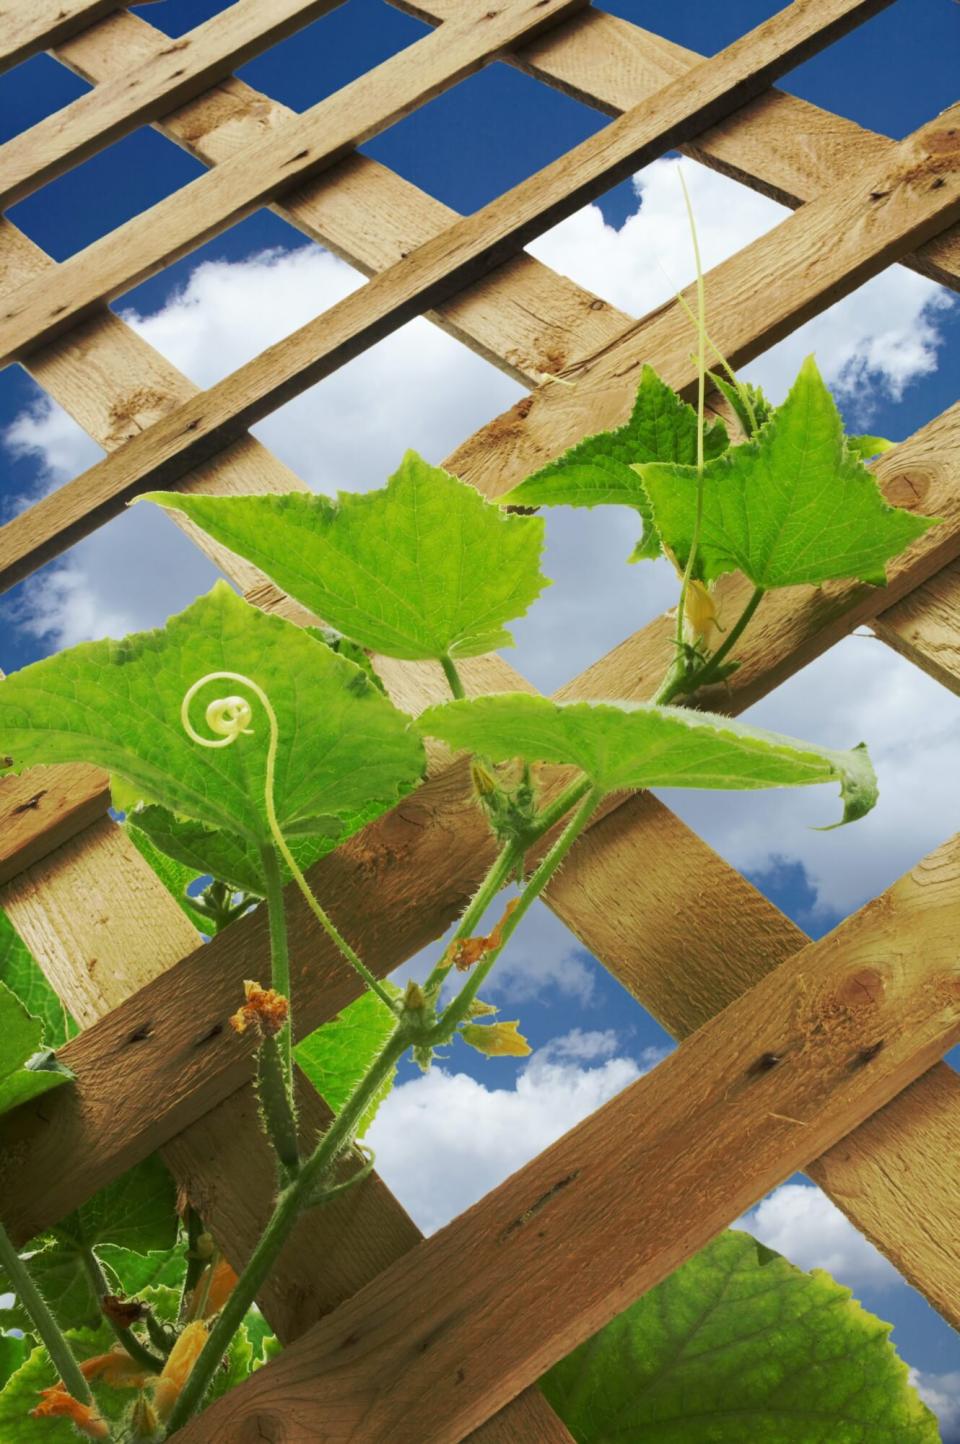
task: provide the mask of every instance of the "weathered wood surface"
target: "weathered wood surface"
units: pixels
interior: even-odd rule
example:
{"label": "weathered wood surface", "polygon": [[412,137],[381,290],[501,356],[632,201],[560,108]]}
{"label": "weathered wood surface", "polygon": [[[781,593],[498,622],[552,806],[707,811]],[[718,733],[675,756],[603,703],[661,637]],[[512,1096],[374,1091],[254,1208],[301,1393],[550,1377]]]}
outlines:
{"label": "weathered wood surface", "polygon": [[31,768],[19,776],[12,775],[0,779],[0,886],[72,837],[84,830],[105,813],[110,804],[108,778],[99,769],[79,764],[71,766]]}
{"label": "weathered wood surface", "polygon": [[[773,88],[679,148],[704,163],[793,208],[813,198],[829,186],[885,159],[896,143],[845,118]],[[520,69],[609,115],[618,115],[704,59],[702,55],[632,23],[591,7],[541,38],[518,48],[510,58]],[[960,227],[955,226],[903,258],[903,263],[954,289],[960,287]],[[426,20],[448,19],[459,0],[434,0],[414,8]],[[399,8],[410,9],[408,5],[389,0]]]}
{"label": "weathered wood surface", "polygon": [[[225,445],[269,409],[333,369],[439,296],[433,289],[470,269],[467,258],[489,253],[498,232],[516,235],[525,211],[503,202],[525,198],[531,209],[539,212],[552,186],[572,183],[564,165],[584,150],[583,145],[559,162],[562,178],[551,167],[474,216],[457,223],[307,325],[176,410],[127,445],[0,529],[0,583],[12,584],[147,487],[175,484],[191,467]],[[949,115],[897,146],[895,164],[827,192],[709,274],[715,340],[735,365],[753,356],[794,326],[833,303],[960,212],[960,154],[943,155],[943,138],[952,132]],[[626,419],[641,361],[653,356],[665,380],[686,390],[691,383],[689,318],[676,301],[629,327],[620,339],[564,369],[577,385],[543,387],[478,433],[453,455],[452,468],[488,494],[496,494],[578,438]],[[630,136],[648,126],[662,138],[668,125],[667,94],[689,112],[696,104],[682,80],[660,93],[663,105],[642,105],[603,132],[625,125]],[[581,163],[591,171],[593,151]]]}
{"label": "weathered wood surface", "polygon": [[[613,338],[630,320],[615,308],[526,255],[519,255],[482,282],[458,294],[429,318],[525,385],[535,384],[583,350]],[[368,274],[382,270],[456,220],[457,213],[368,156],[356,153],[274,202],[273,209],[285,220]],[[207,164],[219,164],[288,120],[295,113],[232,76],[203,96],[156,121],[156,128]],[[58,50],[58,57],[87,78],[102,84],[124,73],[131,60],[148,65],[164,47],[165,36],[142,19],[122,11]],[[69,346],[69,334],[58,344]]]}
{"label": "weathered wood surface", "polygon": [[952,562],[942,570],[878,617],[872,625],[878,637],[952,691],[960,694],[960,563]]}
{"label": "weathered wood surface", "polygon": [[127,67],[126,73],[82,96],[11,139],[0,150],[0,206],[5,209],[153,118],[186,102],[259,53],[340,4],[344,0],[274,0],[266,7],[258,0],[237,0],[185,35],[165,43],[147,65]]}
{"label": "weathered wood surface", "polygon": [[[236,1440],[315,1438],[329,1444],[388,1438],[392,1444],[453,1444],[690,1255],[763,1194],[863,1122],[933,1064],[960,1035],[960,842],[952,840],[824,940],[803,949],[682,1044],[674,1054],[309,1332],[269,1367],[219,1401],[183,1431],[184,1444],[209,1439],[211,1431]],[[761,1064],[766,1053],[782,1060],[772,1069]]]}
{"label": "weathered wood surface", "polygon": [[5,0],[0,7],[0,71],[8,69],[33,55],[60,43],[78,31],[116,10],[120,0],[30,0],[29,7],[20,0]]}
{"label": "weathered wood surface", "polygon": [[[25,354],[76,324],[98,306],[135,286],[284,191],[301,183],[484,64],[504,46],[543,29],[584,4],[587,0],[503,0],[496,11],[472,6],[457,19],[401,51],[211,171],[173,193],[64,262],[52,279],[27,287],[0,303],[0,358],[7,360]],[[825,0],[831,13],[822,28],[828,30],[832,13],[880,8],[876,0]]]}

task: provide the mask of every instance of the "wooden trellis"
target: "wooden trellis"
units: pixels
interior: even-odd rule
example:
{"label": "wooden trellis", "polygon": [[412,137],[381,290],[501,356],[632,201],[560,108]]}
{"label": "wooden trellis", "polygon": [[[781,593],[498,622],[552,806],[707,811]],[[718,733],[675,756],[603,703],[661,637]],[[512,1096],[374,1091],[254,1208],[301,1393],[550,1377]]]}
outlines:
{"label": "wooden trellis", "polygon": [[[0,220],[0,353],[20,362],[107,452],[106,459],[0,529],[0,576],[8,587],[158,484],[221,493],[304,490],[304,484],[245,430],[253,422],[420,312],[531,388],[531,395],[465,442],[447,464],[492,498],[581,436],[625,420],[643,360],[684,393],[692,389],[689,320],[674,303],[636,322],[520,251],[528,240],[642,164],[675,147],[794,208],[796,214],[709,274],[713,338],[740,364],[896,260],[960,290],[960,106],[898,144],[768,87],[778,76],[882,8],[886,0],[798,0],[710,61],[578,0],[396,0],[438,29],[299,117],[229,75],[231,68],[335,6],[338,0],[241,0],[176,42],[107,0],[9,0],[0,10],[0,65],[47,48],[95,88],[0,151],[0,196],[8,204],[147,121],[211,167],[196,181],[58,266],[7,219]],[[960,844],[949,841],[825,940],[813,943],[652,796],[621,798],[591,828],[547,893],[548,903],[591,952],[683,1043],[671,1057],[426,1243],[376,1176],[332,1206],[303,1217],[260,1301],[286,1351],[182,1433],[185,1440],[387,1441],[393,1444],[559,1444],[569,1436],[532,1385],[545,1370],[794,1170],[803,1168],[953,1324],[960,1317],[960,1079],[938,1060],[960,1034]],[[0,1210],[14,1236],[29,1238],[157,1148],[237,1268],[245,1262],[270,1209],[275,1169],[256,1124],[248,1046],[224,1026],[243,981],[268,969],[265,922],[255,913],[206,946],[110,817],[105,780],[94,768],[39,769],[0,785],[0,902],[84,1031],[62,1051],[78,1082],[8,1116],[0,1126]],[[841,584],[771,596],[746,639],[727,705],[740,710],[862,623],[945,685],[960,690],[960,408],[954,406],[883,457],[876,469],[888,497],[945,519],[893,564],[887,589]],[[363,288],[203,393],[106,307],[107,302],[262,204],[373,277]],[[592,139],[465,220],[354,147],[491,59],[502,59],[617,118]],[[470,895],[492,854],[460,764],[435,770],[420,791],[313,868],[312,881],[337,922],[381,975],[439,936]],[[295,896],[289,900],[301,1027],[328,1020],[357,994],[356,984]],[[644,699],[670,658],[671,624],[659,619],[562,688],[561,697]],[[445,695],[439,668],[378,660],[391,696],[412,712]],[[256,604],[307,617],[245,564],[190,533]],[[465,664],[468,691],[528,687],[498,656]],[[307,1084],[300,1099],[308,1130],[327,1116]],[[540,385],[546,372],[575,379],[576,386]],[[769,1071],[751,1066],[767,1052],[783,1060]],[[742,584],[727,580],[731,615]]]}

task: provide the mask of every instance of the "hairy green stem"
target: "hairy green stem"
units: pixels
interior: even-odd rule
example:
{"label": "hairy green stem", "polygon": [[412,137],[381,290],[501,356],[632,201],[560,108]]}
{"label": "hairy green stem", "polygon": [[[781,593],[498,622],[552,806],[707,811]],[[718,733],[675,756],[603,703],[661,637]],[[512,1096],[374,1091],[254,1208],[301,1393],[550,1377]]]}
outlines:
{"label": "hairy green stem", "polygon": [[582,800],[578,808],[530,878],[516,906],[504,921],[501,929],[499,945],[485,956],[471,972],[467,982],[442,1015],[437,1026],[444,1037],[452,1036],[452,1030],[468,1017],[470,1008],[479,990],[513,933],[532,904],[537,899],[557,870],[604,796],[603,790],[591,787]]}
{"label": "hairy green stem", "polygon": [[188,1205],[186,1214],[187,1244],[186,1271],[182,1288],[178,1317],[182,1319],[186,1317],[188,1306],[191,1302],[194,1289],[202,1273],[205,1261],[199,1256],[198,1249],[199,1240],[205,1230],[202,1218],[192,1205]]}
{"label": "hairy green stem", "polygon": [[282,1049],[282,1033],[277,1036],[268,1036],[263,1039],[257,1056],[258,1070],[258,1094],[264,1127],[279,1162],[284,1178],[296,1173],[300,1164],[297,1118],[290,1077],[287,1071],[287,1057]]}
{"label": "hairy green stem", "polygon": [[0,1225],[0,1263],[7,1276],[20,1303],[30,1317],[36,1331],[46,1348],[64,1386],[74,1398],[85,1404],[92,1404],[92,1394],[68,1343],[36,1286],[25,1263],[19,1256],[1,1222]]}
{"label": "hairy green stem", "polygon": [[358,1122],[372,1098],[392,1071],[410,1041],[409,1033],[400,1025],[309,1157],[304,1162],[296,1179],[279,1195],[271,1218],[218,1318],[170,1415],[166,1438],[184,1425],[200,1405],[219,1364],[275,1262],[299,1215],[350,1141]]}
{"label": "hairy green stem", "polygon": [[278,1036],[277,1042],[287,1080],[292,1079],[292,1010],[290,969],[282,874],[276,849],[270,845],[261,848],[261,859],[266,893],[271,953],[271,986],[288,1001],[287,1023]]}
{"label": "hairy green stem", "polygon": [[[164,1366],[165,1360],[151,1351],[133,1332],[130,1328],[122,1326],[113,1319],[108,1312],[103,1311],[103,1315],[117,1339],[129,1356],[149,1373],[160,1373]],[[98,1260],[91,1247],[86,1246],[81,1249],[82,1260],[97,1299],[101,1302],[111,1291]]]}
{"label": "hairy green stem", "polygon": [[686,595],[693,574],[702,524],[704,475],[704,439],[706,352],[706,321],[705,288],[698,238],[690,196],[681,170],[679,176],[690,226],[696,266],[698,311],[697,321],[698,339],[697,367],[698,371],[697,415],[697,492],[695,517],[689,552],[683,574],[677,613],[676,637],[678,653],[682,652],[684,644],[684,622]]}
{"label": "hairy green stem", "polygon": [[466,693],[456,665],[450,658],[445,656],[440,659],[442,667],[454,699],[459,700],[465,698]]}

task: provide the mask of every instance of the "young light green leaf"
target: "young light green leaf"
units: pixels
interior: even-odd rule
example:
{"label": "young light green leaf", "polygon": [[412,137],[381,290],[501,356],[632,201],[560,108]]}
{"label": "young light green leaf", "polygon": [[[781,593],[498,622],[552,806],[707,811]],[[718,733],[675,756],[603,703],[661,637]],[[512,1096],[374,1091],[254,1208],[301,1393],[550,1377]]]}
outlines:
{"label": "young light green leaf", "polygon": [[[632,415],[625,426],[584,439],[500,498],[501,505],[591,507],[607,504],[627,505],[638,511],[643,521],[643,536],[630,560],[655,558],[661,550],[643,484],[633,467],[636,462],[657,462],[695,465],[697,454],[697,412],[677,396],[649,365],[644,365]],[[705,453],[708,458],[720,455],[729,444],[724,424],[718,421],[705,430]]]}
{"label": "young light green leaf", "polygon": [[744,1233],[726,1232],[554,1368],[540,1382],[545,1395],[578,1444],[656,1440],[658,1444],[902,1444],[939,1444],[937,1421],[909,1383],[907,1369],[889,1341],[890,1326],[870,1315],[821,1269],[807,1274],[765,1249],[763,1259],[754,1240]]}
{"label": "young light green leaf", "polygon": [[865,434],[861,435],[848,435],[846,439],[848,448],[852,453],[865,463],[874,457],[892,449],[896,443],[878,436]]}
{"label": "young light green leaf", "polygon": [[[375,802],[389,805],[419,780],[423,769],[422,746],[410,722],[369,681],[358,668],[292,624],[251,607],[222,582],[160,630],[113,641],[88,642],[22,669],[0,683],[0,754],[10,753],[18,769],[40,762],[88,761],[122,776],[133,789],[179,813],[238,834],[256,846],[271,841],[263,795],[269,727],[262,705],[252,695],[250,731],[228,746],[210,750],[190,740],[181,726],[180,709],[186,689],[207,674],[223,670],[248,676],[269,695],[280,725],[275,798],[281,828],[291,833],[328,830],[330,816],[348,817]],[[219,680],[205,683],[194,699],[190,718],[201,733],[205,732],[205,710],[214,699],[246,694],[241,683]]]}
{"label": "young light green leaf", "polygon": [[0,909],[0,980],[18,998],[28,1013],[42,1023],[42,1043],[49,1048],[59,1048],[78,1031],[76,1025],[19,936],[6,914]]}
{"label": "young light green leaf", "polygon": [[726,399],[734,412],[745,437],[749,438],[763,426],[773,412],[773,408],[760,387],[743,381],[736,385],[718,373],[708,372],[711,381]]}
{"label": "young light green leaf", "polygon": [[5,984],[0,983],[0,1115],[50,1090],[72,1080],[74,1075],[48,1050],[41,1050],[43,1026],[39,1019],[32,1017],[20,1001]]}
{"label": "young light green leaf", "polygon": [[[810,356],[786,399],[756,437],[707,464],[704,474],[702,523],[694,570],[697,579],[709,582],[726,572],[739,570],[762,589],[854,578],[878,585],[886,583],[885,564],[936,522],[888,505],[857,454],[845,443],[841,417]],[[653,464],[638,467],[662,541],[685,567],[690,551],[696,515],[698,481],[695,466]]]}
{"label": "young light green leaf", "polygon": [[487,696],[447,703],[427,709],[418,720],[424,734],[501,762],[512,758],[575,765],[605,792],[656,787],[748,789],[800,786],[839,780],[844,804],[844,823],[864,815],[875,803],[877,792],[874,772],[864,745],[845,752],[823,748],[755,728],[728,718],[686,709],[641,704],[557,703],[542,697],[517,693]]}
{"label": "young light green leaf", "polygon": [[337,501],[301,494],[220,498],[180,493],[153,493],[144,498],[185,514],[216,540],[253,562],[287,592],[356,643],[386,655],[407,659],[465,658],[513,644],[503,624],[523,615],[547,583],[539,570],[544,525],[539,519],[505,516],[474,489],[409,452],[384,489],[363,494],[340,493]]}
{"label": "young light green leaf", "polygon": [[[381,1050],[396,1025],[396,1018],[378,996],[369,991],[364,993],[338,1015],[316,1030],[296,1046],[295,1055],[298,1064],[335,1113],[339,1111]],[[393,1086],[395,1072],[378,1091],[360,1120],[355,1136],[363,1137],[379,1107]],[[400,990],[386,981],[384,985],[393,996],[400,997]]]}

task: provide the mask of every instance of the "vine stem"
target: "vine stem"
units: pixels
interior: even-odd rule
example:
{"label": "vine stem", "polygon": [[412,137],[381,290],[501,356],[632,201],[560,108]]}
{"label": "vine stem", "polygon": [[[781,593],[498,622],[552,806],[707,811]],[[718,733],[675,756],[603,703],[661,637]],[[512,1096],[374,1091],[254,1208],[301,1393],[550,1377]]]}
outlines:
{"label": "vine stem", "polygon": [[322,1180],[331,1170],[350,1141],[355,1128],[365,1109],[408,1046],[410,1034],[399,1024],[382,1051],[302,1167],[295,1181],[280,1193],[272,1215],[244,1270],[217,1319],[169,1418],[166,1437],[171,1436],[186,1423],[201,1403],[215,1371],[278,1256],[299,1215]]}
{"label": "vine stem", "polygon": [[697,360],[698,382],[697,405],[697,492],[695,518],[689,551],[682,578],[677,614],[676,642],[679,654],[684,644],[684,621],[686,596],[693,573],[702,525],[704,474],[704,440],[706,353],[706,320],[705,287],[697,232],[691,201],[682,170],[678,171],[691,232],[696,267],[698,312],[697,317],[698,347]]}
{"label": "vine stem", "polygon": [[282,875],[276,850],[266,845],[260,852],[266,893],[271,953],[271,983],[273,988],[287,999],[288,1007],[287,1023],[276,1037],[288,1083],[292,1078],[292,1006],[290,969]]}
{"label": "vine stem", "polygon": [[445,656],[440,659],[443,670],[455,700],[465,699],[466,693],[456,665],[451,658]]}
{"label": "vine stem", "polygon": [[93,1396],[68,1343],[34,1282],[25,1262],[21,1260],[2,1223],[0,1223],[0,1262],[21,1304],[29,1315],[37,1333],[45,1346],[63,1384],[72,1397],[84,1404],[92,1405]]}
{"label": "vine stem", "polygon": [[[117,1339],[129,1356],[150,1373],[161,1373],[164,1367],[165,1360],[145,1346],[132,1330],[117,1323],[104,1310],[104,1316]],[[91,1247],[85,1246],[81,1250],[82,1261],[96,1296],[100,1302],[111,1292],[99,1262]]]}
{"label": "vine stem", "polygon": [[224,670],[206,674],[194,683],[185,694],[181,704],[181,722],[188,736],[197,744],[209,748],[220,748],[232,745],[241,734],[251,730],[245,725],[250,719],[249,703],[243,698],[229,698],[210,704],[206,713],[208,724],[221,735],[214,739],[205,737],[194,728],[189,715],[190,705],[201,687],[213,680],[230,680],[244,685],[256,696],[268,717],[269,731],[265,773],[264,802],[268,825],[276,847],[314,916],[344,958],[393,1013],[398,1012],[394,1001],[338,930],[314,896],[283,835],[275,807],[275,778],[279,736],[279,721],[267,693],[247,675]]}
{"label": "vine stem", "polygon": [[700,670],[691,676],[681,673],[674,667],[670,668],[660,687],[652,700],[655,705],[667,705],[678,695],[691,693],[714,680],[717,672],[747,627],[765,594],[765,589],[758,587],[754,591],[738,619],[716,652],[707,658]]}
{"label": "vine stem", "polygon": [[527,883],[516,906],[505,920],[501,928],[499,945],[484,957],[471,972],[467,982],[442,1015],[437,1026],[447,1034],[468,1016],[470,1008],[479,990],[519,923],[555,873],[604,796],[603,790],[589,786],[579,806],[560,835],[548,851]]}

